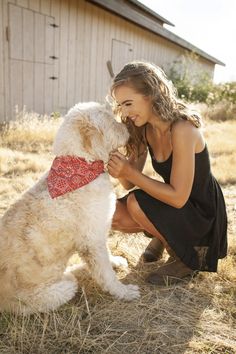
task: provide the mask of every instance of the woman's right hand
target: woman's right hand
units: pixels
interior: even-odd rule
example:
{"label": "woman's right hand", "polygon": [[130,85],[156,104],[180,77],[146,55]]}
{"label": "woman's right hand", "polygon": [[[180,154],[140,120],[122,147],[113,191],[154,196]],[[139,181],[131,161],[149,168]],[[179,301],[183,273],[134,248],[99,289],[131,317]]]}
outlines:
{"label": "woman's right hand", "polygon": [[122,154],[117,151],[110,154],[110,158],[108,162],[108,171],[111,176],[115,178],[122,179],[127,179],[128,181],[128,177],[131,172],[135,160],[133,156],[132,156],[128,159]]}

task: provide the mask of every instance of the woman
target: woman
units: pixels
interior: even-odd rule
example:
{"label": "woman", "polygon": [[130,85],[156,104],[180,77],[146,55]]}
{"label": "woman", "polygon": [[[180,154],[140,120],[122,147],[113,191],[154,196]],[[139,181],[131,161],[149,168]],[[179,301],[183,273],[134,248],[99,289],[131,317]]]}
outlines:
{"label": "woman", "polygon": [[[161,256],[164,246],[171,255],[166,263],[148,276],[147,281],[159,285],[176,282],[186,277],[192,276],[198,270],[216,272],[218,259],[226,256],[227,250],[227,218],[225,204],[222,192],[219,185],[211,173],[208,151],[201,129],[201,120],[198,114],[190,110],[184,103],[177,99],[176,93],[174,88],[160,68],[147,62],[132,62],[127,64],[115,78],[111,89],[111,93],[116,105],[116,110],[121,116],[122,121],[126,124],[130,133],[130,138],[127,145],[127,157],[116,150],[111,156],[108,165],[108,170],[111,176],[118,178],[122,185],[128,190],[137,187],[125,197],[118,199],[116,211],[113,220],[113,229],[125,232],[138,232],[142,231],[153,236],[152,240],[143,255],[144,261],[157,260]],[[151,156],[153,169],[162,177],[164,181],[158,181],[142,173],[148,150]]]}

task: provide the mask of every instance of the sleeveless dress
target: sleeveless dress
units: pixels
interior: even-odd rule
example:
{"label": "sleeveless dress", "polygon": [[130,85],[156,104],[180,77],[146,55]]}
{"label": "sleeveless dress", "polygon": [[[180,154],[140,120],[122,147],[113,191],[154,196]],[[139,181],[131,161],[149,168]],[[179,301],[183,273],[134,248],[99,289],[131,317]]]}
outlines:
{"label": "sleeveless dress", "polygon": [[[156,228],[166,240],[170,247],[181,260],[185,264],[192,269],[211,272],[217,271],[217,267],[218,259],[226,257],[227,251],[227,217],[225,203],[221,188],[211,172],[209,156],[206,144],[205,147],[200,153],[195,153],[195,172],[192,189],[188,200],[182,208],[178,209],[154,198],[142,190],[138,189],[131,192],[135,194],[136,199],[141,209]],[[172,164],[172,153],[165,162],[158,162],[155,158],[151,146],[147,144],[152,161],[152,165],[155,171],[163,177],[165,183],[169,184]]]}

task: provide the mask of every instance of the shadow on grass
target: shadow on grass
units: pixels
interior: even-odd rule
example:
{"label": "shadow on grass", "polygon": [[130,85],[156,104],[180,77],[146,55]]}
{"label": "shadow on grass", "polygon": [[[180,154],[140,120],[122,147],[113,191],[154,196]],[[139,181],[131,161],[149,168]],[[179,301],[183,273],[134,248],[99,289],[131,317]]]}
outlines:
{"label": "shadow on grass", "polygon": [[100,287],[91,278],[87,271],[83,271],[77,275],[80,287],[78,292],[72,301],[59,309],[48,314],[37,314],[29,316],[2,314],[0,320],[0,353],[46,354],[86,354],[90,353],[129,354],[135,353],[144,354],[171,354],[222,353],[233,354],[232,350],[223,346],[213,349],[204,339],[202,326],[199,324],[204,313],[212,307],[212,298],[211,294],[214,286],[207,288],[204,276],[200,275],[188,282],[182,282],[175,286],[156,287],[145,283],[145,276],[156,268],[161,262],[144,265],[140,259],[137,264],[130,265],[129,269],[118,269],[118,276],[124,284],[130,283],[139,285],[141,293],[141,298],[130,302],[120,301],[101,291]]}

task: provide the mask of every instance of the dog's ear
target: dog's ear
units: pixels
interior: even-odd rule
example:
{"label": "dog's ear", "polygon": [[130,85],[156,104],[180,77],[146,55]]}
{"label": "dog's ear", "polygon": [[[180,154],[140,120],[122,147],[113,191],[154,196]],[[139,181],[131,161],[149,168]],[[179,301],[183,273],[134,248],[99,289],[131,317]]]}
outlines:
{"label": "dog's ear", "polygon": [[92,147],[92,138],[96,133],[97,135],[98,131],[96,128],[97,127],[92,126],[92,124],[88,124],[82,124],[79,128],[80,135],[82,140],[82,144],[85,150],[89,152],[91,152],[90,151]]}
{"label": "dog's ear", "polygon": [[93,124],[89,118],[89,117],[84,114],[77,117],[80,119],[76,119],[74,123],[75,127],[75,128],[78,132],[81,138],[83,148],[88,152],[90,153],[92,149],[92,139],[102,139],[102,132]]}

